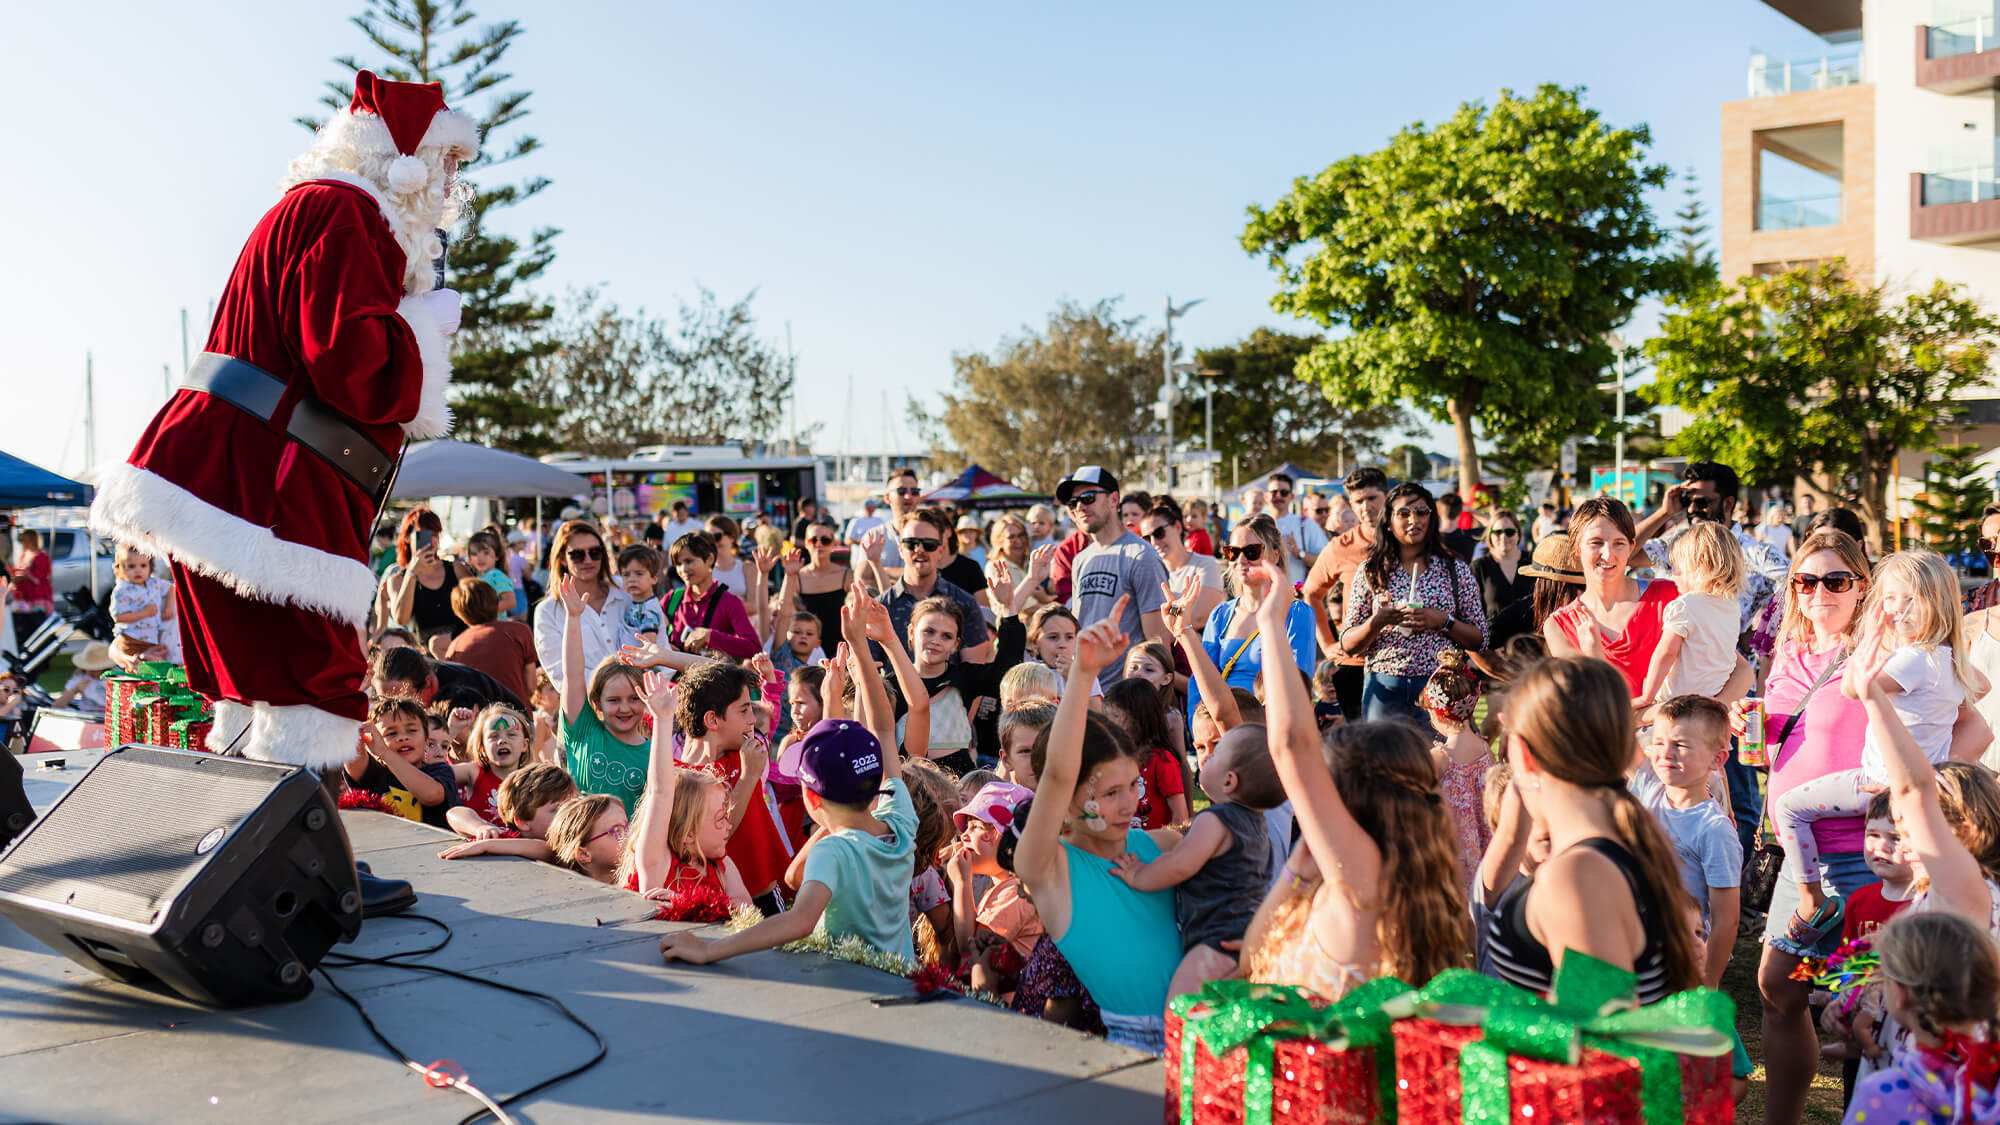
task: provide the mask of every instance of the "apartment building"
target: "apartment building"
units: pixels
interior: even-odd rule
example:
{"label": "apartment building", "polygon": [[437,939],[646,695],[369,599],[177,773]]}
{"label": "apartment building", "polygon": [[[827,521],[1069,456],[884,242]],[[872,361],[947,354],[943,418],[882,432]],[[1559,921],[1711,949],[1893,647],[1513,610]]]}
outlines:
{"label": "apartment building", "polygon": [[[1925,286],[1939,277],[1959,284],[1994,310],[2000,310],[2000,131],[2000,2],[1974,0],[1762,0],[1818,39],[1817,49],[1804,53],[1752,51],[1746,98],[1721,106],[1722,190],[1718,227],[1722,273],[1732,279],[1843,255],[1857,273],[1898,287]],[[2000,398],[1985,395],[1966,403],[1971,424],[1962,439],[1990,449],[2000,444]],[[1903,475],[1917,477],[1929,455],[1920,451],[1905,456]]]}

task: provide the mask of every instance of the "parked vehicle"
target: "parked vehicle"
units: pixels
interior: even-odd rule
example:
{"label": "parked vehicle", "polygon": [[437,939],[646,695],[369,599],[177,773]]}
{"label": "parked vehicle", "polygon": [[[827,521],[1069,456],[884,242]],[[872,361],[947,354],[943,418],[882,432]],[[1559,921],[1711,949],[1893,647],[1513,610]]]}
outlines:
{"label": "parked vehicle", "polygon": [[75,589],[93,593],[91,578],[93,564],[91,556],[91,542],[94,537],[97,543],[95,566],[97,582],[93,595],[100,600],[107,596],[115,580],[115,545],[99,537],[91,536],[85,528],[39,529],[52,564],[52,584],[55,595],[60,599]]}

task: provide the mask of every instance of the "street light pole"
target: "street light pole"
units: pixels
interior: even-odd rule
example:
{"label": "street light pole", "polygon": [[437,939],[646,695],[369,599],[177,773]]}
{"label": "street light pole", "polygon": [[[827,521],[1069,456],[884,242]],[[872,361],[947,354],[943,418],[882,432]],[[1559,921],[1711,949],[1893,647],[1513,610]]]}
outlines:
{"label": "street light pole", "polygon": [[1206,299],[1191,300],[1177,307],[1169,295],[1165,301],[1165,333],[1163,345],[1163,380],[1160,398],[1163,427],[1163,484],[1170,487],[1172,482],[1172,420],[1174,372],[1172,333],[1173,321]]}
{"label": "street light pole", "polygon": [[1211,503],[1218,500],[1217,487],[1219,476],[1213,456],[1213,400],[1215,380],[1211,377],[1204,380],[1205,386],[1205,400],[1204,451],[1212,458],[1206,463]]}

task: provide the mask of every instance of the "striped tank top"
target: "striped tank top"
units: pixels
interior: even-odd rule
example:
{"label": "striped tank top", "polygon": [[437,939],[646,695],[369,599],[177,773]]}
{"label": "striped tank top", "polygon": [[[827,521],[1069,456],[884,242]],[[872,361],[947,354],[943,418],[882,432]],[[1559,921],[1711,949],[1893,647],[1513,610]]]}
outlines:
{"label": "striped tank top", "polygon": [[[1543,996],[1553,988],[1555,970],[1549,950],[1531,932],[1526,918],[1527,896],[1533,885],[1531,878],[1517,881],[1503,893],[1488,920],[1487,949],[1493,975],[1504,981]],[[1664,941],[1663,918],[1652,893],[1644,881],[1638,860],[1618,841],[1604,836],[1582,840],[1573,846],[1590,849],[1612,861],[1624,875],[1635,902],[1647,942],[1632,966],[1637,979],[1637,998],[1641,1004],[1651,1004],[1671,993]]]}

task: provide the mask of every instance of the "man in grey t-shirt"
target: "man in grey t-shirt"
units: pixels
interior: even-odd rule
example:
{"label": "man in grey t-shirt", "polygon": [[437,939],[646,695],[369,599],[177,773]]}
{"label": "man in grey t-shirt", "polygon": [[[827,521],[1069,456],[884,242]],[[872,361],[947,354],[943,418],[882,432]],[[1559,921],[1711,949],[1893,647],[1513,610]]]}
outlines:
{"label": "man in grey t-shirt", "polygon": [[[1167,574],[1156,552],[1143,540],[1125,529],[1119,517],[1120,494],[1117,479],[1101,466],[1090,465],[1077,470],[1058,484],[1055,493],[1058,502],[1069,508],[1092,540],[1077,556],[1073,567],[1070,607],[1084,628],[1108,617],[1120,597],[1129,597],[1118,626],[1133,644],[1148,638],[1171,645],[1160,611],[1164,601],[1161,586]],[[1105,685],[1123,677],[1122,661],[1105,669],[1099,679]]]}

